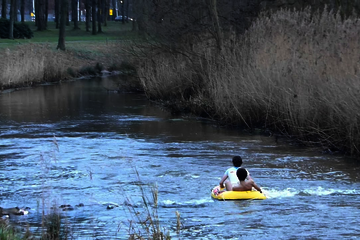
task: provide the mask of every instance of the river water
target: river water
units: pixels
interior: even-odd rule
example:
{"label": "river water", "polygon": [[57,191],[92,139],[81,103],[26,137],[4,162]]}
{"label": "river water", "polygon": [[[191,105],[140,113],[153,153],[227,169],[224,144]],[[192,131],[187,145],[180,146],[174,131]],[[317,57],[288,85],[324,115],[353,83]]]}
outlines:
{"label": "river water", "polygon": [[[246,134],[236,130],[218,127],[211,121],[190,117],[175,117],[150,102],[141,94],[109,92],[105,89],[116,88],[118,76],[99,79],[81,80],[0,94],[0,207],[30,207],[28,215],[13,217],[10,221],[16,225],[30,228],[34,233],[39,234],[43,214],[58,210],[63,218],[63,226],[67,227],[71,239],[128,239],[131,224],[137,232],[141,228],[136,224],[146,208],[142,200],[142,196],[148,197],[151,204],[151,186],[158,184],[158,218],[162,229],[176,239],[355,239],[360,237],[359,219],[360,213],[360,183],[359,164],[354,160],[340,156],[325,155],[316,149],[300,148],[287,143],[275,142],[272,137]],[[263,188],[268,199],[247,201],[216,201],[210,198],[210,191],[219,181],[226,169],[232,165],[231,158],[235,155],[241,155],[254,180]],[[180,212],[181,230],[177,233],[176,228],[177,224],[176,211]],[[70,204],[75,210],[63,211],[59,205]],[[154,205],[149,206],[152,213]]]}

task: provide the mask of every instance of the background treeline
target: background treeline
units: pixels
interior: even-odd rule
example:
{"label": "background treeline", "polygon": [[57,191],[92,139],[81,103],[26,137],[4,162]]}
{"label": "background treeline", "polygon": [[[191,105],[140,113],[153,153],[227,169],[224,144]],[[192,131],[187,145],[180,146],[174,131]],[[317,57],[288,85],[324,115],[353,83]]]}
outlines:
{"label": "background treeline", "polygon": [[320,1],[312,8],[289,0],[289,8],[275,8],[278,1],[217,1],[213,0],[191,1],[158,1],[144,1],[136,8],[139,14],[138,23],[139,31],[149,39],[148,43],[134,48],[134,59],[142,85],[149,98],[162,101],[175,111],[184,112],[189,111],[216,119],[223,123],[252,129],[259,128],[275,133],[279,133],[291,136],[306,143],[320,144],[330,151],[340,151],[359,156],[360,138],[360,85],[358,72],[360,65],[360,23],[357,16],[358,6],[357,1]]}
{"label": "background treeline", "polygon": [[1,19],[8,19],[8,27],[0,29],[1,32],[6,32],[6,34],[1,34],[1,38],[31,38],[30,34],[19,34],[13,34],[14,26],[19,20],[22,24],[26,21],[34,21],[34,23],[37,27],[36,31],[43,31],[47,29],[48,25],[48,21],[55,21],[55,28],[60,29],[60,20],[63,13],[64,23],[67,26],[73,25],[74,30],[80,29],[79,26],[79,22],[84,21],[86,31],[89,32],[91,31],[94,36],[98,33],[102,33],[102,26],[107,26],[107,21],[114,20],[116,16],[122,16],[122,21],[125,22],[129,21],[129,15],[133,14],[132,9],[136,0],[54,0],[0,0]]}

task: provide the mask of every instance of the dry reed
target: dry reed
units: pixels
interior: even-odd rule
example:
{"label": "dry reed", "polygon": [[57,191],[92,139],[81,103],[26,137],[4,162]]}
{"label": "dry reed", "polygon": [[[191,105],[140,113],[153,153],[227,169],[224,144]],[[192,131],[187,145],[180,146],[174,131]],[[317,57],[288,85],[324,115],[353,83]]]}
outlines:
{"label": "dry reed", "polygon": [[[142,240],[144,239],[163,240],[167,240],[171,239],[170,234],[171,233],[161,226],[160,217],[158,213],[158,188],[156,184],[150,186],[151,200],[146,193],[146,189],[140,184],[138,184],[141,194],[142,204],[143,206],[141,211],[132,204],[128,204],[128,210],[130,214],[131,219],[129,220],[129,224],[128,229],[129,239],[133,240],[138,239]],[[178,224],[177,231],[178,235],[181,229],[180,214],[178,214],[177,218]],[[141,177],[135,167],[135,172],[139,182]],[[130,198],[125,199],[128,203],[132,202]]]}
{"label": "dry reed", "polygon": [[219,53],[215,48],[208,44],[208,40],[199,41],[190,55],[178,54],[175,57],[165,53],[146,58],[138,70],[145,89],[150,98],[177,97],[176,101],[184,97],[178,92],[187,92],[191,87],[192,93],[187,99],[189,105],[210,109],[213,117],[227,123],[245,126],[249,128],[260,127],[295,136],[300,140],[315,141],[333,149],[339,149],[355,155],[360,154],[360,130],[359,126],[360,94],[359,74],[360,64],[360,21],[353,16],[343,20],[339,14],[326,11],[313,13],[309,8],[301,11],[280,10],[274,13],[261,15],[244,35],[238,36],[230,32],[225,39],[223,51]]}
{"label": "dry reed", "polygon": [[0,82],[1,88],[6,88],[10,86],[31,86],[37,83],[48,81],[52,81],[66,78],[68,76],[66,71],[69,66],[69,55],[60,51],[52,51],[48,45],[44,44],[28,44],[26,45],[21,45],[16,48],[11,49],[6,49],[6,57],[0,63]]}
{"label": "dry reed", "polygon": [[72,78],[80,73],[82,68],[89,67],[93,67],[97,64],[103,66],[107,69],[115,65],[119,65],[122,61],[124,57],[122,50],[129,43],[117,42],[113,42],[104,44],[100,43],[68,43],[67,51],[57,51],[55,44],[50,44],[34,43],[24,44],[14,47],[1,49],[0,53],[5,57],[0,59],[0,90],[9,88],[33,86],[45,82],[56,82],[67,79]]}

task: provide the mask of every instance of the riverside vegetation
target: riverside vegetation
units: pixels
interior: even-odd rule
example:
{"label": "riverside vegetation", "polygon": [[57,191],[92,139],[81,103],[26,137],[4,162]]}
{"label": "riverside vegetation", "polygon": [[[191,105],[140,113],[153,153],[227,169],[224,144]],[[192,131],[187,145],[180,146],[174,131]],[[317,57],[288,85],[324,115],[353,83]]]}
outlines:
{"label": "riverside vegetation", "polygon": [[338,14],[330,11],[312,12],[309,8],[301,11],[280,10],[276,12],[261,14],[244,34],[239,36],[230,32],[225,33],[222,49],[217,49],[215,40],[211,41],[207,35],[193,45],[182,45],[182,50],[174,51],[170,49],[160,52],[158,46],[148,48],[149,52],[142,55],[141,67],[138,67],[138,74],[146,94],[150,99],[159,100],[171,105],[174,110],[179,112],[190,111],[210,117],[228,125],[234,125],[251,129],[260,128],[275,133],[290,136],[306,144],[315,144],[329,151],[336,151],[356,156],[360,155],[360,80],[359,76],[360,62],[360,21],[355,15],[344,19]]}
{"label": "riverside vegetation", "polygon": [[190,111],[213,118],[225,124],[241,126],[250,129],[259,128],[290,136],[303,142],[319,144],[331,151],[339,151],[356,156],[360,154],[359,113],[359,94],[360,89],[358,72],[360,48],[359,43],[359,20],[356,16],[343,17],[339,14],[327,11],[313,13],[309,8],[302,11],[281,10],[270,14],[262,14],[244,34],[240,35],[230,32],[223,32],[224,38],[222,50],[218,51],[214,38],[205,35],[193,42],[187,40],[188,36],[184,36],[180,47],[174,50],[172,45],[159,44],[156,40],[139,45],[135,40],[140,38],[131,31],[130,24],[124,25],[112,21],[103,29],[105,33],[93,36],[83,30],[67,29],[67,52],[55,51],[58,33],[52,25],[46,32],[34,32],[34,38],[30,40],[17,40],[15,45],[13,40],[1,40],[0,48],[4,57],[0,59],[0,88],[5,89],[20,86],[29,86],[46,81],[56,81],[84,75],[94,75],[105,69],[110,71],[131,66],[137,69],[139,84],[134,84],[138,89],[140,85],[150,99],[162,101],[178,112]]}
{"label": "riverside vegetation", "polygon": [[306,144],[314,144],[322,146],[328,151],[337,151],[356,156],[360,155],[359,102],[360,89],[358,72],[360,61],[360,50],[359,39],[360,23],[358,18],[354,16],[344,17],[331,11],[313,12],[309,9],[301,11],[281,10],[259,16],[245,33],[240,35],[230,32],[223,32],[224,38],[222,49],[218,51],[215,39],[205,34],[194,42],[188,41],[189,36],[184,36],[180,47],[175,48],[170,44],[159,43],[158,39],[151,41],[134,41],[140,38],[131,31],[131,26],[110,21],[103,33],[93,36],[83,30],[77,31],[67,27],[67,48],[65,52],[55,50],[58,31],[54,29],[43,32],[34,32],[34,37],[30,42],[18,40],[18,44],[8,43],[14,40],[6,40],[0,47],[4,57],[0,61],[0,89],[21,86],[29,86],[46,81],[57,81],[84,75],[94,75],[105,69],[110,71],[129,67],[137,70],[138,82],[132,85],[143,90],[149,99],[160,101],[176,112],[190,112],[215,119],[224,124],[240,126],[250,129],[261,128],[269,132],[289,136]]}
{"label": "riverside vegetation", "polygon": [[34,33],[34,38],[28,39],[18,39],[14,40],[4,39],[0,39],[0,52],[3,56],[0,60],[0,90],[18,87],[26,87],[35,85],[46,82],[55,82],[76,77],[93,75],[97,75],[103,70],[113,71],[122,68],[123,63],[126,59],[126,55],[123,50],[128,44],[130,40],[134,39],[135,34],[132,32],[130,24],[123,24],[115,22],[109,22],[107,26],[103,28],[103,33],[94,36],[82,29],[78,30],[74,30],[69,25],[66,30],[66,51],[57,51],[58,31],[55,27],[55,22],[49,22],[48,30],[39,32],[32,22],[28,23]]}

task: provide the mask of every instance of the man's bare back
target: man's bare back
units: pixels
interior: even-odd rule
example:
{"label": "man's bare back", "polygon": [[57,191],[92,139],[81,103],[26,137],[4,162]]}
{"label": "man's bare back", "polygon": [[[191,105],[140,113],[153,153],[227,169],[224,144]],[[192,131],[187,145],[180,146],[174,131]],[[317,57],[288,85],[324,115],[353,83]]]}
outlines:
{"label": "man's bare back", "polygon": [[248,173],[246,170],[247,169],[239,168],[236,173],[240,182],[240,184],[236,186],[233,186],[232,189],[234,191],[251,191],[253,187],[258,191],[261,193],[262,193],[261,189],[257,185],[252,179],[246,180]]}

